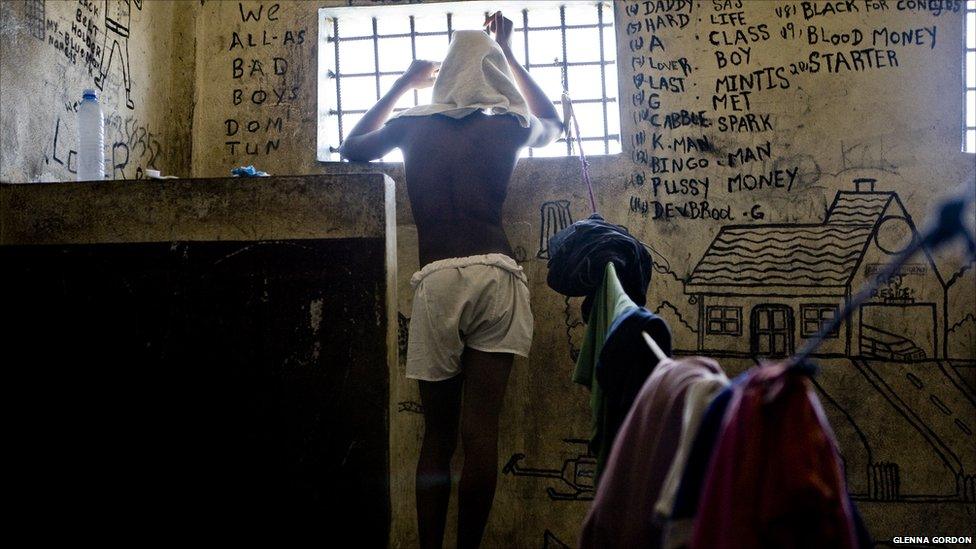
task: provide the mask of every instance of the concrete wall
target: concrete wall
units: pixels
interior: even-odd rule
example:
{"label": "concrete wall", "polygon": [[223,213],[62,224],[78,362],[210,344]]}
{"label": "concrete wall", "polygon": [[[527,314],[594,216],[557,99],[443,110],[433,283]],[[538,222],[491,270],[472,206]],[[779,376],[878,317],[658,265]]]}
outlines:
{"label": "concrete wall", "polygon": [[[821,224],[838,191],[854,190],[854,178],[875,178],[878,191],[894,191],[920,227],[940,198],[972,175],[973,156],[960,153],[962,114],[961,2],[855,1],[855,12],[833,12],[826,3],[678,0],[667,2],[614,1],[623,154],[590,159],[599,210],[609,219],[627,226],[653,248],[656,266],[647,304],[670,322],[678,351],[693,352],[699,346],[699,306],[684,286],[723,225]],[[975,506],[960,491],[976,470],[974,386],[976,283],[957,246],[934,257],[947,300],[944,333],[952,360],[891,362],[857,356],[823,359],[819,392],[849,465],[848,480],[873,533],[880,541],[907,534],[958,534],[966,532]],[[540,211],[564,199],[574,220],[589,213],[574,158],[520,160],[512,182],[505,217],[512,244],[530,279],[536,328],[533,357],[516,363],[506,399],[500,453],[505,464],[485,544],[492,547],[573,544],[592,491],[585,473],[591,460],[580,440],[588,434],[588,394],[571,383],[572,355],[582,335],[577,299],[566,300],[546,287],[540,239],[546,232]],[[191,175],[220,176],[236,165],[253,164],[275,175],[380,170],[397,180],[399,308],[405,327],[410,309],[409,275],[418,268],[416,237],[400,165],[319,164],[315,161],[316,109],[317,8],[349,2],[202,2],[192,23],[196,44],[194,68]],[[402,366],[390,376],[392,545],[414,546],[413,474],[422,426],[415,384],[403,378]],[[707,195],[667,191],[670,182],[684,178],[710,181]],[[898,471],[900,492],[875,482],[881,471]],[[675,138],[708,139],[707,151],[686,151]],[[727,358],[721,363],[733,375],[753,364],[751,360]],[[859,31],[859,44],[829,45],[832,36],[850,41]],[[680,127],[654,126],[675,112]],[[774,185],[756,186],[760,174],[774,180]],[[20,157],[7,169],[27,169]],[[10,139],[5,109],[3,136]]]}
{"label": "concrete wall", "polygon": [[384,546],[390,525],[388,474],[388,378],[396,363],[395,264],[393,181],[379,173],[354,176],[304,176],[267,179],[187,179],[159,181],[0,185],[0,300],[13,327],[5,330],[4,357],[9,382],[19,387],[12,404],[22,417],[14,439],[20,480],[14,492],[25,508],[46,509],[42,520],[71,525],[72,536],[112,515],[126,525],[99,536],[223,536],[245,524],[287,524],[323,546]]}
{"label": "concrete wall", "polygon": [[[624,2],[614,2],[624,154],[591,159],[600,212],[631,229],[654,248],[657,267],[647,303],[674,327],[676,348],[691,352],[698,348],[698,306],[682,286],[723,224],[822,224],[837,191],[854,190],[854,178],[875,178],[878,191],[895,191],[920,226],[940,197],[971,174],[972,156],[961,154],[962,84],[960,80],[962,17],[953,1],[946,10],[915,9],[917,2],[856,2],[856,13],[805,13],[800,2],[664,2]],[[962,502],[955,483],[972,472],[976,452],[954,418],[971,430],[976,423],[972,386],[974,288],[957,247],[935,258],[954,300],[948,311],[953,361],[892,364],[853,357],[824,359],[822,382],[827,411],[853,466],[848,477],[874,534],[881,540],[907,532],[961,532],[974,505]],[[589,460],[581,440],[589,433],[587,392],[571,383],[572,355],[582,333],[576,300],[566,300],[545,287],[546,261],[540,258],[541,209],[553,201],[567,200],[574,220],[588,214],[576,159],[523,159],[516,168],[505,213],[508,233],[531,283],[537,330],[532,359],[517,361],[506,399],[501,452],[505,467],[488,531],[487,546],[504,547],[573,543],[592,493],[585,473]],[[401,321],[406,325],[411,295],[407,279],[417,268],[415,232],[399,165],[321,165],[315,162],[315,107],[316,7],[348,3],[282,3],[244,1],[244,13],[264,11],[261,19],[245,21],[238,2],[207,2],[199,20],[197,107],[194,122],[194,174],[216,176],[233,165],[253,163],[273,174],[382,169],[397,181]],[[394,546],[416,544],[412,483],[422,426],[415,384],[403,378],[402,368],[391,377],[391,460]],[[897,464],[902,488],[896,502],[879,501],[877,486],[868,481],[883,461]],[[669,194],[653,177],[709,179],[708,195]],[[722,77],[749,72],[774,66],[772,77],[738,95]],[[703,112],[710,123],[668,128],[651,125],[680,110]],[[863,34],[859,46],[810,44],[813,35],[850,32],[854,28]],[[714,146],[712,151],[675,153],[674,138],[705,138]],[[739,185],[738,175],[777,175],[783,186],[757,188],[751,181]],[[700,168],[665,174],[659,162],[693,158]],[[706,210],[723,220],[666,214],[669,203],[690,212]],[[851,49],[878,48],[884,68],[866,67],[868,53],[850,54]],[[249,119],[258,121],[254,134],[228,133],[227,119],[242,130]],[[848,66],[826,66],[825,54],[844,51]],[[733,374],[749,366],[752,361],[728,358],[722,364]],[[257,46],[236,46],[234,33],[251,35]],[[305,42],[285,45],[282,36],[304,32]],[[261,88],[269,98],[259,107],[248,100]],[[912,45],[890,43],[904,31],[911,31]],[[274,75],[275,56],[287,60],[287,72]],[[906,373],[925,381],[924,391],[906,383]],[[763,146],[770,154],[740,165]],[[251,75],[252,58],[261,63],[264,73]],[[732,114],[746,121],[740,133],[731,121]],[[678,61],[683,58],[694,70],[685,76]],[[253,144],[249,150],[226,144],[236,140]],[[815,51],[821,66],[813,73],[810,55]],[[935,407],[932,398],[947,405],[950,417]],[[237,58],[243,59],[243,75],[233,73]],[[666,148],[654,150],[655,132]],[[706,349],[722,345],[708,340]]]}
{"label": "concrete wall", "polygon": [[187,176],[190,172],[190,146],[192,101],[186,101],[193,87],[194,37],[190,24],[198,4],[171,0],[13,0],[0,3],[0,164],[0,182],[66,181],[75,180],[77,143],[76,110],[84,88],[99,89],[105,121],[105,145],[106,173],[110,179],[138,179],[147,168]]}

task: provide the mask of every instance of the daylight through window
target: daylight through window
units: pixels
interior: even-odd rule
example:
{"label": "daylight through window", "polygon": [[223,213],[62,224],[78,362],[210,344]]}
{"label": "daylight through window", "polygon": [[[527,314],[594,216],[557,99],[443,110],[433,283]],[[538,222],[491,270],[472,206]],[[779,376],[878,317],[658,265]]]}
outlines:
{"label": "daylight through window", "polygon": [[[336,149],[366,111],[388,90],[413,59],[442,60],[448,49],[450,33],[457,29],[480,29],[490,9],[497,9],[498,3],[480,2],[451,2],[403,6],[328,8],[319,10],[320,32],[318,146],[318,160],[340,160]],[[613,25],[613,8],[610,2],[589,0],[573,2],[534,1],[504,3],[505,15],[515,22],[512,44],[517,58],[557,106],[565,86],[572,96],[586,155],[620,153],[619,111],[617,103],[616,43]],[[570,153],[570,146],[563,137],[549,146],[523,150],[523,156],[563,156]],[[404,95],[395,107],[394,113],[432,100],[430,88]],[[401,153],[395,149],[383,161],[402,161]]]}

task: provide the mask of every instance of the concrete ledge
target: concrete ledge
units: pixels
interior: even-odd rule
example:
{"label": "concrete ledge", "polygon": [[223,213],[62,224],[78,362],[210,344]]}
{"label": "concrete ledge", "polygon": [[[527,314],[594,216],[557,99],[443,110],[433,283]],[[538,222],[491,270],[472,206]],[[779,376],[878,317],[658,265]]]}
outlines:
{"label": "concrete ledge", "polygon": [[392,212],[393,181],[381,173],[245,178],[115,181],[88,183],[0,184],[0,245],[247,240],[270,240],[324,238],[385,238],[388,226],[388,212]]}

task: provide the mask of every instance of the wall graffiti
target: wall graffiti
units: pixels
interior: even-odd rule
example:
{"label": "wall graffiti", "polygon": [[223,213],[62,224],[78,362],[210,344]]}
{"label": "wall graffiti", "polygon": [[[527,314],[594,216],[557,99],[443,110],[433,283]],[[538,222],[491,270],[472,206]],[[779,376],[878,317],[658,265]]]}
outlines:
{"label": "wall graffiti", "polygon": [[594,473],[597,459],[588,451],[588,440],[573,438],[565,438],[563,442],[582,451],[574,457],[565,459],[560,468],[556,469],[526,467],[521,464],[526,457],[524,453],[516,453],[512,455],[502,469],[503,474],[519,477],[530,477],[554,479],[559,481],[558,488],[546,487],[546,493],[551,500],[558,501],[568,500],[583,501],[592,500],[594,491]]}
{"label": "wall graffiti", "polygon": [[[10,132],[29,127],[43,130],[15,137],[20,150],[10,151],[11,157],[24,160],[3,165],[3,178],[18,181],[72,180],[77,170],[77,114],[82,89],[97,88],[105,122],[105,174],[110,179],[141,179],[146,169],[160,169],[165,161],[164,135],[167,128],[154,115],[158,102],[135,109],[140,96],[132,74],[133,65],[138,67],[137,53],[144,51],[146,36],[139,27],[138,13],[144,9],[167,10],[161,2],[147,8],[143,0],[74,0],[70,1],[18,0],[4,3],[4,17],[13,19],[4,29],[30,38],[31,42],[4,60],[5,92],[11,85],[22,86],[26,77],[34,87],[25,102],[33,107],[19,111],[17,117],[28,117],[31,121],[4,127],[4,138],[11,139]],[[4,114],[5,120],[15,120],[8,104]],[[23,56],[36,56],[36,62],[24,62]],[[155,91],[150,97],[163,97]],[[8,63],[19,66],[14,70]]]}
{"label": "wall graffiti", "polygon": [[56,119],[53,135],[53,141],[50,155],[45,154],[44,157],[45,164],[49,164],[53,162],[64,167],[69,173],[73,174],[77,173],[76,157],[77,151],[66,146],[62,131],[62,122],[60,116]]}
{"label": "wall graffiti", "polygon": [[[146,169],[159,169],[157,164],[163,156],[163,148],[156,134],[151,131],[148,125],[131,116],[123,117],[117,113],[106,116],[106,131],[107,139],[105,145],[106,176],[111,179],[143,179]],[[50,153],[44,152],[44,164],[61,166],[71,174],[77,174],[77,152],[72,144],[76,141],[74,123],[70,122],[77,114],[78,102],[65,105],[69,120],[57,115],[55,121]]]}
{"label": "wall graffiti", "polygon": [[554,533],[547,529],[543,533],[543,549],[570,549],[569,545],[558,538]]}
{"label": "wall graffiti", "polygon": [[291,104],[300,101],[303,96],[304,65],[300,56],[300,48],[306,41],[307,29],[283,27],[281,3],[253,3],[237,2],[237,10],[243,30],[232,32],[227,50],[234,56],[230,60],[231,91],[230,101],[234,114],[223,121],[224,144],[228,155],[267,156],[278,150],[287,124],[291,122]]}
{"label": "wall graffiti", "polygon": [[540,235],[539,250],[537,254],[538,258],[545,259],[549,259],[549,239],[554,235],[567,227],[573,223],[572,215],[569,209],[570,201],[566,200],[556,200],[543,203],[540,209]]}
{"label": "wall graffiti", "polygon": [[398,404],[398,412],[405,413],[418,414],[423,415],[423,407],[421,403],[414,401],[399,401]]}
{"label": "wall graffiti", "polygon": [[142,122],[137,118],[129,116],[123,117],[117,114],[109,117],[107,125],[115,130],[116,137],[112,145],[112,158],[111,163],[113,179],[141,179],[146,169],[159,169],[157,164],[162,156],[162,146],[158,139],[158,134],[154,134],[147,123]]}
{"label": "wall graffiti", "polygon": [[25,0],[27,25],[32,36],[44,42],[46,35],[46,5],[45,0]]}
{"label": "wall graffiti", "polygon": [[399,357],[401,362],[405,361],[407,355],[409,335],[409,328],[410,318],[405,316],[403,313],[397,312],[397,336]]}
{"label": "wall graffiti", "polygon": [[99,64],[99,73],[95,79],[96,86],[101,90],[117,54],[119,58],[119,65],[122,71],[126,105],[130,110],[135,108],[131,95],[131,70],[129,52],[129,42],[132,8],[142,10],[142,0],[105,0],[104,26]]}
{"label": "wall graffiti", "polygon": [[[623,127],[630,139],[631,172],[624,183],[619,205],[651,235],[668,237],[673,261],[652,281],[647,305],[672,325],[677,355],[703,354],[740,368],[765,359],[778,361],[794,353],[844,308],[855,291],[872,281],[918,234],[915,215],[931,211],[933,198],[955,186],[918,171],[916,146],[933,138],[934,130],[907,135],[885,127],[904,116],[898,111],[917,100],[911,91],[875,102],[876,91],[908,77],[929,78],[931,58],[956,57],[956,47],[944,43],[958,28],[962,2],[756,2],[717,0],[706,2],[620,2],[618,11]],[[976,448],[971,443],[976,421],[976,312],[971,308],[976,279],[968,267],[922,252],[893,277],[881,281],[873,296],[823,341],[815,357],[823,372],[813,380],[839,439],[852,496],[865,504],[914,503],[935,514],[968,512],[976,467]],[[893,526],[877,520],[868,527],[882,535]],[[867,101],[873,105],[861,118],[850,115]],[[693,232],[699,228],[709,236],[700,240]]]}
{"label": "wall graffiti", "polygon": [[[976,401],[972,388],[960,383],[959,366],[949,359],[948,288],[931,256],[926,253],[883,284],[836,332],[830,334],[817,354],[823,365],[853,370],[860,375],[843,387],[818,386],[822,394],[849,424],[858,444],[843,444],[844,448],[861,447],[864,458],[854,468],[848,459],[849,480],[856,499],[868,501],[969,501],[965,488],[976,467],[976,457],[967,445]],[[685,291],[698,305],[698,347],[686,351],[714,356],[775,358],[790,356],[804,339],[812,337],[843,308],[850,295],[877,275],[892,258],[919,235],[914,222],[897,192],[878,189],[874,178],[858,178],[851,189],[838,191],[822,223],[724,225],[686,279]],[[877,456],[878,437],[858,424],[863,421],[839,403],[854,386],[879,396],[925,446],[937,468],[906,464],[896,455]]]}

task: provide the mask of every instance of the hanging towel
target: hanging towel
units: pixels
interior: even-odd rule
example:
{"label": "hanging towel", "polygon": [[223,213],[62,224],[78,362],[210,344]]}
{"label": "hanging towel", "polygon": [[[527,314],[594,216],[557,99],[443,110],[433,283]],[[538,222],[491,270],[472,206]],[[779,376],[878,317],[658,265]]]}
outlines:
{"label": "hanging towel", "polygon": [[686,459],[682,474],[675,494],[670,517],[665,523],[663,529],[663,548],[668,549],[682,549],[688,547],[704,481],[716,443],[720,433],[724,417],[735,386],[745,382],[747,374],[741,374],[732,380],[731,384],[717,394],[705,410]]}
{"label": "hanging towel", "polygon": [[858,547],[857,526],[848,497],[840,455],[823,410],[806,376],[790,371],[785,363],[754,368],[747,373],[748,379],[734,389],[705,482],[691,539],[691,548],[726,549],[828,547],[841,549]]}
{"label": "hanging towel", "polygon": [[677,492],[686,466],[693,442],[696,437],[706,410],[712,402],[715,396],[729,385],[729,381],[724,373],[719,372],[711,375],[704,376],[689,389],[686,396],[682,418],[682,429],[677,451],[663,484],[655,509],[656,518],[661,523],[666,523],[671,517]]}
{"label": "hanging towel", "polygon": [[584,521],[579,544],[581,548],[657,548],[661,546],[661,529],[654,521],[653,510],[663,482],[674,457],[682,430],[684,403],[690,388],[702,380],[723,372],[714,360],[700,357],[692,357],[676,361],[669,358],[660,362],[641,389],[613,444],[603,477],[597,486],[593,503]]}
{"label": "hanging towel", "polygon": [[439,114],[455,118],[462,118],[476,111],[485,111],[491,114],[509,114],[516,117],[522,127],[530,127],[530,115],[526,101],[515,82],[507,60],[499,45],[482,30],[456,30],[453,35],[447,55],[443,61],[433,87],[431,104],[417,106],[398,113],[392,119],[405,116],[425,116]]}

